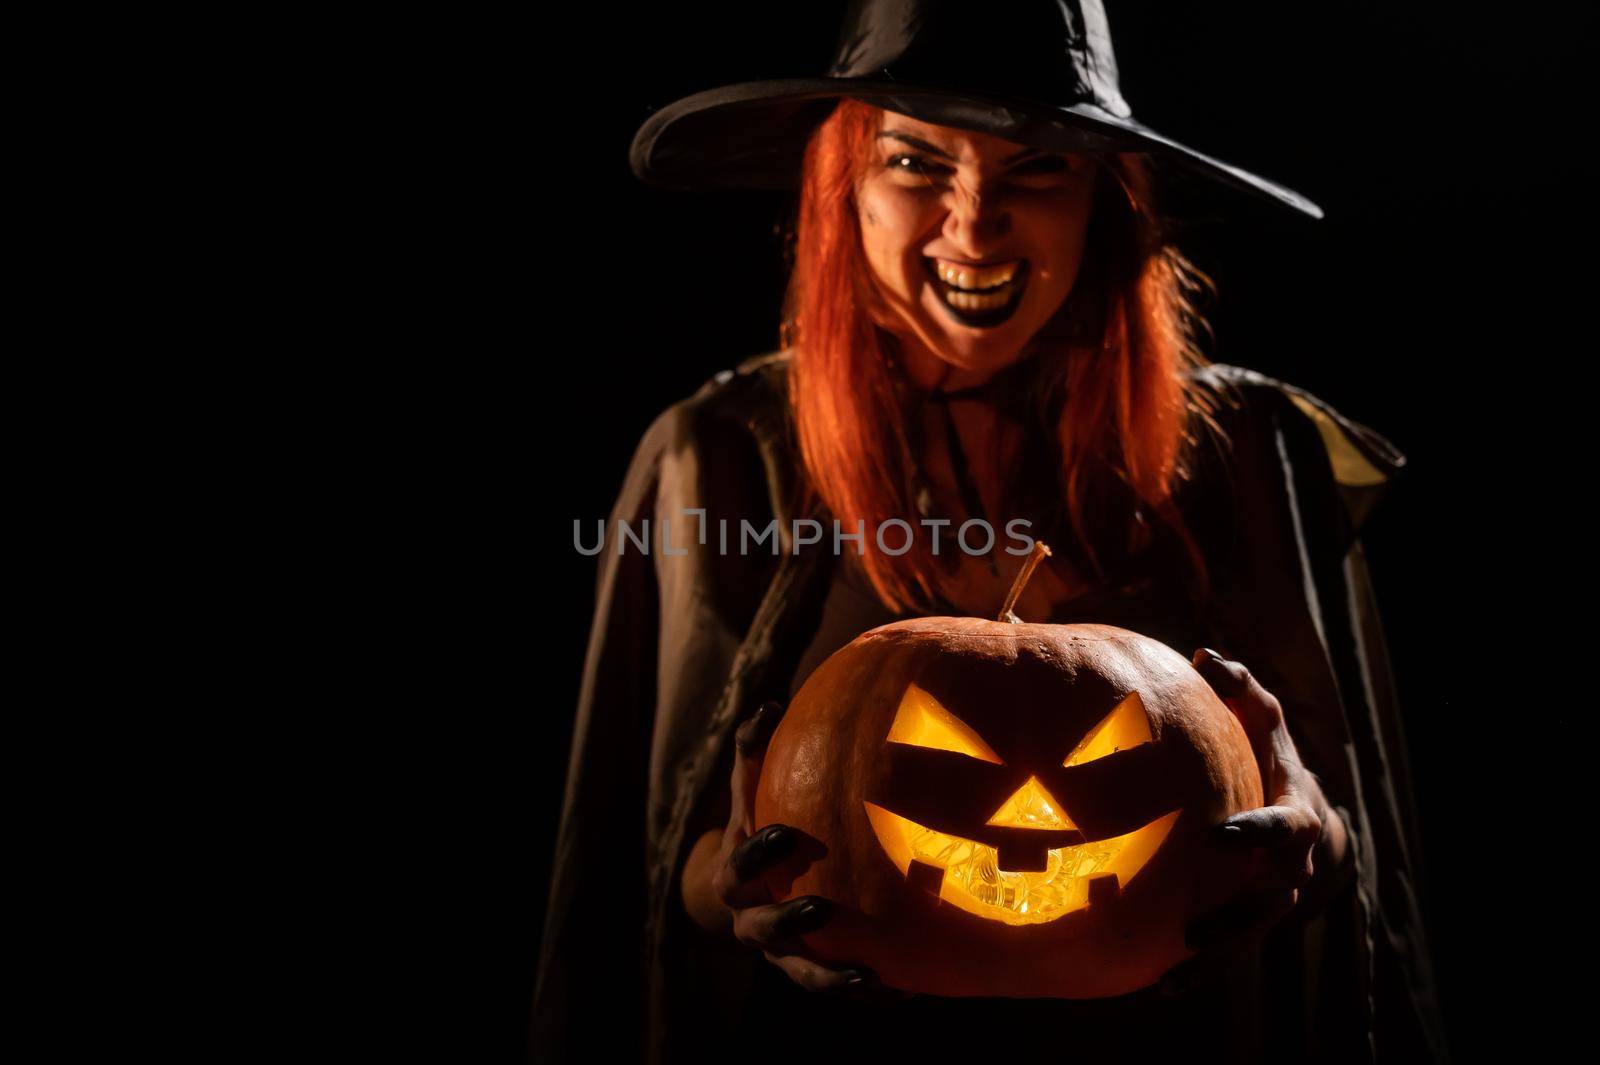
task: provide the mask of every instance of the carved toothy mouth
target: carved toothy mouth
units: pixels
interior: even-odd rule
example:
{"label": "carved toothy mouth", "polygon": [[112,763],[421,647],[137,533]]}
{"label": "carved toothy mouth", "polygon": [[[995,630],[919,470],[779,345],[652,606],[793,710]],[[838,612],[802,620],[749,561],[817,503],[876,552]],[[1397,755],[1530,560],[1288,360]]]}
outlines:
{"label": "carved toothy mouth", "polygon": [[1014,925],[1047,923],[1116,894],[1140,871],[1161,846],[1181,811],[1174,811],[1125,835],[1049,849],[1043,871],[1013,871],[1001,869],[997,848],[932,830],[869,802],[863,802],[869,821],[885,853],[906,878],[953,906],[977,916]]}

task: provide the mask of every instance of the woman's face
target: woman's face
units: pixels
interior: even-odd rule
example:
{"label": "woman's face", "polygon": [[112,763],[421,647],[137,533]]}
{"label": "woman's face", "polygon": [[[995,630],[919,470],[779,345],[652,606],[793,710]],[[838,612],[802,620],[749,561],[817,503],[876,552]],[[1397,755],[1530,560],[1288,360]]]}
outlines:
{"label": "woman's face", "polygon": [[1093,196],[1095,164],[1088,157],[1041,152],[985,134],[929,124],[885,111],[867,174],[857,183],[856,202],[865,253],[876,284],[898,320],[891,328],[901,339],[916,376],[953,387],[976,383],[1024,356],[1029,341],[1062,305],[1078,277]]}

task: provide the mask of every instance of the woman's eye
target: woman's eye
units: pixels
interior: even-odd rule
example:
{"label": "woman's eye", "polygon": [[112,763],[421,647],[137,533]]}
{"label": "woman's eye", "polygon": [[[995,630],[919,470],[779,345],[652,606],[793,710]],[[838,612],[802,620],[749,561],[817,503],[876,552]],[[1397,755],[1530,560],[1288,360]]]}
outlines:
{"label": "woman's eye", "polygon": [[912,175],[924,179],[933,179],[943,176],[949,169],[934,163],[920,155],[897,153],[888,159],[884,166],[892,173]]}

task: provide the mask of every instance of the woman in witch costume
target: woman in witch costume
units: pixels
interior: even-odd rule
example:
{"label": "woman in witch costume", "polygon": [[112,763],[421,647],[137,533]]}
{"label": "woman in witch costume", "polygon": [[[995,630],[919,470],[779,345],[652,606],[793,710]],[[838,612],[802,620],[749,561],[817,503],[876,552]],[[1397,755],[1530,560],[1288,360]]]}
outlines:
{"label": "woman in witch costume", "polygon": [[[602,558],[535,998],[533,1046],[540,1057],[703,1060],[708,1056],[1047,1055],[1133,1061],[1197,1050],[1221,1060],[1426,1060],[1444,1055],[1420,911],[1416,828],[1384,642],[1357,536],[1363,519],[1403,460],[1385,440],[1300,390],[1243,369],[1208,363],[1196,349],[1195,273],[1170,242],[1157,209],[1151,161],[1164,158],[1316,218],[1321,210],[1297,193],[1197,152],[1137,123],[1120,95],[1105,15],[1097,0],[978,4],[862,0],[847,14],[835,63],[825,77],[741,84],[688,97],[652,115],[633,142],[634,171],[664,185],[800,186],[783,349],[721,374],[655,420],[632,462],[610,523],[663,519],[705,530],[777,527],[776,553],[723,551],[717,534],[673,538],[678,554],[607,551]],[[1030,621],[1115,623],[1183,649],[1240,716],[1261,767],[1268,805],[1230,818],[1216,845],[1262,848],[1271,871],[1233,903],[1190,926],[1196,956],[1157,987],[1109,1001],[934,999],[885,989],[864,969],[808,958],[795,937],[829,919],[827,899],[771,903],[759,874],[795,844],[785,827],[753,825],[750,805],[764,745],[788,699],[820,661],[867,629],[908,615],[992,615],[1017,559],[952,549],[951,534],[969,520],[1009,529],[1015,520],[1054,547],[1015,609]],[[867,533],[840,553],[796,536],[804,519]],[[894,519],[922,532],[899,554],[873,533]]]}

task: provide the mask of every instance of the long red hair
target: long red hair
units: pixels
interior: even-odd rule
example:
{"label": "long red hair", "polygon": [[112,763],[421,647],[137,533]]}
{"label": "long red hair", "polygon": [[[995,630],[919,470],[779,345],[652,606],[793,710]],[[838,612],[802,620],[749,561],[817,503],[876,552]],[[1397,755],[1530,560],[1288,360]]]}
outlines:
{"label": "long red hair", "polygon": [[[1203,578],[1203,568],[1172,502],[1182,476],[1194,419],[1206,415],[1208,403],[1187,372],[1205,363],[1195,339],[1203,324],[1190,298],[1207,282],[1170,243],[1154,213],[1150,173],[1144,157],[1130,154],[1101,159],[1122,186],[1096,198],[1079,280],[1028,362],[1030,404],[1041,425],[1052,426],[1058,504],[1070,541],[1055,544],[1103,580],[1116,560],[1132,557],[1150,543],[1152,517],[1177,534]],[[916,510],[907,495],[907,433],[894,364],[885,350],[881,303],[869,278],[854,200],[855,182],[869,164],[883,111],[847,97],[815,131],[805,152],[782,344],[791,353],[790,399],[801,456],[811,489],[847,532],[866,522],[864,568],[879,598],[893,610],[925,609],[933,602],[937,562],[920,534],[905,554],[893,557],[878,550],[873,531],[890,518],[911,519]]]}

